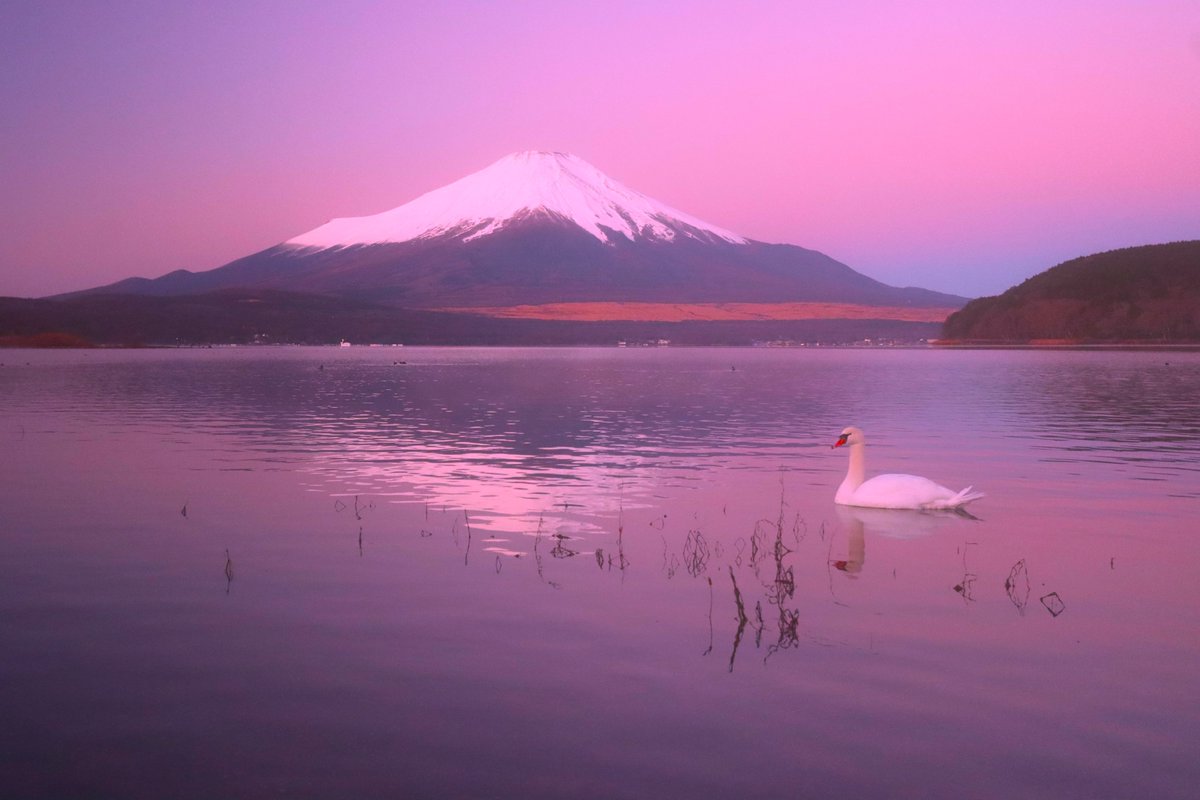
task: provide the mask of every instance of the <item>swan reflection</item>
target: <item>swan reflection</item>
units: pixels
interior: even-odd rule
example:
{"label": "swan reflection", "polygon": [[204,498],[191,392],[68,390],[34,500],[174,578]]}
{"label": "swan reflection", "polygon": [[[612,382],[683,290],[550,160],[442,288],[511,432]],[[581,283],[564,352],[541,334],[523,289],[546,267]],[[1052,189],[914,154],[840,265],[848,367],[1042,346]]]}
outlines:
{"label": "swan reflection", "polygon": [[976,520],[973,516],[960,510],[917,511],[911,510],[875,509],[837,505],[835,510],[847,536],[847,551],[845,559],[831,559],[830,564],[836,569],[853,577],[862,573],[866,559],[866,535],[902,540],[921,538],[968,520]]}
{"label": "swan reflection", "polygon": [[960,511],[930,511],[875,509],[844,506],[836,506],[835,510],[844,527],[851,533],[857,530],[861,534],[869,533],[873,536],[881,536],[894,539],[912,539],[927,536],[946,528],[975,518]]}
{"label": "swan reflection", "polygon": [[848,546],[846,559],[831,561],[832,565],[838,570],[852,575],[856,575],[861,572],[865,563],[865,543],[864,522],[844,507],[838,506],[838,512],[847,531]]}

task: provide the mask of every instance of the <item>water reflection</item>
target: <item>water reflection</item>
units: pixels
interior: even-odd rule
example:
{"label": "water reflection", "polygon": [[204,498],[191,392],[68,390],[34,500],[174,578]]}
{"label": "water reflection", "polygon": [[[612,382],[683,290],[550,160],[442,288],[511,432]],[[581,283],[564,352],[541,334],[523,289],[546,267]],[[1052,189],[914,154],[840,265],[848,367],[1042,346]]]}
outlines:
{"label": "water reflection", "polygon": [[1137,480],[1169,483],[1165,493],[1177,497],[1200,497],[1200,462],[1196,446],[1200,436],[1200,407],[1193,400],[1200,388],[1195,353],[1180,354],[1167,361],[1153,353],[1045,353],[1016,370],[998,369],[992,379],[998,392],[998,405],[1009,415],[1025,421],[1021,434],[1029,439],[1042,460],[1069,469],[1078,465],[1108,465],[1133,474]]}
{"label": "water reflection", "polygon": [[[946,764],[988,764],[1002,776],[985,795],[1098,795],[1118,784],[1131,796],[1184,796],[1196,776],[1195,759],[1177,745],[1193,730],[1197,547],[1193,536],[1200,430],[1184,398],[1200,395],[1200,358],[1164,375],[1145,359],[1074,354],[831,352],[407,352],[403,370],[365,353],[311,355],[280,350],[265,354],[38,354],[48,365],[0,374],[0,490],[5,552],[3,709],[12,729],[32,733],[3,765],[40,781],[95,751],[116,764],[169,763],[183,751],[196,766],[181,782],[223,775],[231,753],[270,773],[261,793],[294,793],[297,763],[362,782],[314,793],[390,797],[421,775],[417,793],[438,796],[522,795],[529,740],[551,748],[537,775],[551,797],[594,785],[593,795],[649,794],[696,769],[679,793],[780,797],[821,773],[812,794],[888,795],[890,774],[938,776]],[[831,496],[845,466],[824,447],[849,416],[879,431],[879,465],[941,477],[985,464],[988,495],[978,519],[834,507]],[[132,769],[91,792],[50,785],[40,796],[126,796],[142,777]],[[1036,776],[1011,787],[1003,757],[1016,743],[1039,756]],[[613,741],[643,753],[635,789],[612,778]],[[840,753],[862,752],[887,766],[877,781]],[[227,594],[235,579],[240,591],[227,602],[214,584],[223,551]],[[333,755],[319,748],[349,731],[362,735]],[[236,787],[201,783],[190,793],[229,797]],[[929,794],[960,796],[960,773]],[[754,778],[784,764],[792,781]],[[303,737],[287,734],[296,718],[310,721]]]}
{"label": "water reflection", "polygon": [[[504,518],[529,519],[553,502],[584,497],[591,508],[613,512],[623,483],[630,507],[651,505],[655,488],[688,485],[704,472],[762,462],[825,477],[834,467],[812,450],[850,415],[897,437],[916,430],[932,449],[891,458],[952,459],[961,443],[969,441],[977,459],[1004,456],[993,443],[999,413],[1006,436],[1024,437],[1042,463],[1107,465],[1139,481],[1162,482],[1173,497],[1200,497],[1200,409],[1189,399],[1200,394],[1200,361],[1193,356],[1163,367],[1152,355],[1136,354],[943,354],[954,368],[913,382],[890,406],[864,408],[861,399],[876,394],[867,378],[885,387],[914,372],[926,353],[773,353],[738,351],[717,357],[701,352],[434,350],[407,351],[405,368],[394,367],[387,355],[276,349],[242,353],[96,354],[60,370],[33,369],[0,387],[5,407],[31,415],[69,412],[94,431],[130,424],[171,433],[188,421],[178,446],[208,453],[212,469],[294,469],[312,474],[315,487],[333,478],[349,491],[490,511],[481,525],[498,530]],[[41,380],[48,402],[30,407],[22,381]],[[887,456],[888,441],[875,445]]]}
{"label": "water reflection", "polygon": [[[702,587],[693,607],[707,634],[701,652],[711,654],[727,622],[728,670],[733,672],[748,645],[766,663],[781,653],[801,646],[873,648],[874,643],[852,642],[834,630],[815,623],[824,607],[854,608],[864,601],[845,598],[833,582],[833,575],[880,585],[895,583],[895,568],[871,576],[867,558],[869,542],[893,541],[891,563],[918,563],[939,555],[951,559],[957,570],[952,581],[932,575],[926,591],[953,589],[966,605],[979,603],[981,581],[994,588],[1003,584],[1003,595],[1022,617],[1030,599],[1030,580],[1024,558],[1005,573],[978,569],[977,542],[968,537],[983,521],[951,511],[931,512],[855,508],[830,504],[831,522],[820,521],[812,527],[795,505],[785,476],[762,482],[775,490],[776,504],[769,516],[751,515],[740,523],[721,507],[722,535],[716,535],[708,525],[672,526],[670,514],[644,515],[639,521],[662,545],[658,572],[667,584],[682,580]],[[581,526],[580,521],[594,510],[565,502],[540,513],[531,529],[516,537],[487,534],[482,540],[483,550],[492,556],[490,574],[508,574],[504,564],[528,558],[532,571],[513,573],[519,581],[522,574],[554,590],[578,586],[592,566],[625,577],[634,562],[626,552],[626,518],[623,508],[607,526],[600,518]],[[462,567],[471,567],[475,514],[443,507],[435,516],[426,502],[420,506],[417,537],[447,540],[459,552]],[[1041,598],[1051,614],[1061,613],[1055,592]],[[361,510],[377,508],[375,499],[359,497],[356,505]],[[828,588],[821,592],[818,576],[823,569],[830,573]],[[338,513],[352,512],[356,506],[345,502]],[[737,535],[739,529],[749,529],[749,536]]]}

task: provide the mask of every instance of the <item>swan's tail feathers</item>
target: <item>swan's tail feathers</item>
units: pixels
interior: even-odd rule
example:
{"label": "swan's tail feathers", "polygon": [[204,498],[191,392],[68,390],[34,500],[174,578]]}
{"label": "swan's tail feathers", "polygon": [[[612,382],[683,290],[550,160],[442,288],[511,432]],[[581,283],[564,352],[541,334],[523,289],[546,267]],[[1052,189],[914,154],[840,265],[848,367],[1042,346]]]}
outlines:
{"label": "swan's tail feathers", "polygon": [[959,492],[946,503],[948,508],[959,508],[971,502],[982,498],[986,496],[983,492],[972,492],[973,486],[968,486]]}

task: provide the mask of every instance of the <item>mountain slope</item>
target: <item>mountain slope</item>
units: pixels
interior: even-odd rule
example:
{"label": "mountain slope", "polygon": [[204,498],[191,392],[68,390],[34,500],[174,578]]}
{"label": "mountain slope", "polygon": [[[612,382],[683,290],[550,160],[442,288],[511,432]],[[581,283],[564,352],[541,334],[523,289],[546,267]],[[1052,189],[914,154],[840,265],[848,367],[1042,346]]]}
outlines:
{"label": "mountain slope", "polygon": [[1120,249],[1071,260],[1039,274],[997,296],[973,300],[946,320],[942,337],[951,340],[1021,342],[1036,340],[1058,340],[1092,342],[1200,341],[1200,240]]}

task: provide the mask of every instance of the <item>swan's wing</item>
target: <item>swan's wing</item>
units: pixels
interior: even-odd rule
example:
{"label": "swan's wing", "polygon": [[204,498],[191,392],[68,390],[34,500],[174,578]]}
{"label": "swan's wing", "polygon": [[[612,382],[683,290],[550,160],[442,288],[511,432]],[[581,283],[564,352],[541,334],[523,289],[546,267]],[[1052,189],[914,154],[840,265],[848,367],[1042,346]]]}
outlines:
{"label": "swan's wing", "polygon": [[877,508],[904,509],[917,509],[950,508],[959,494],[924,477],[905,474],[882,474],[869,479],[859,486],[853,495],[854,505]]}

